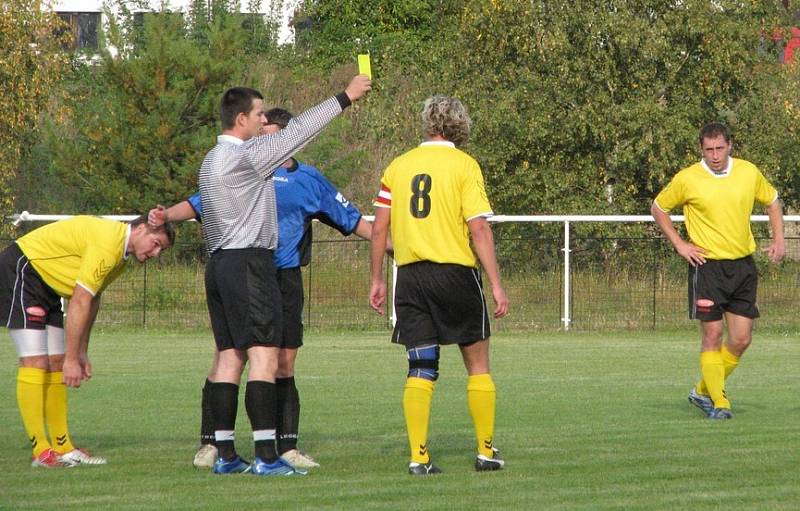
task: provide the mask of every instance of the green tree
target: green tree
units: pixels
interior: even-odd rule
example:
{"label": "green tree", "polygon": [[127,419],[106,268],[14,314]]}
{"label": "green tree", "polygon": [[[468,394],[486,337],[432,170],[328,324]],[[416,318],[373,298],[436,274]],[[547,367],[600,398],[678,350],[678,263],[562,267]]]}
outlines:
{"label": "green tree", "polygon": [[[12,187],[20,168],[31,155],[39,135],[40,115],[48,109],[53,95],[69,64],[69,59],[62,49],[66,34],[59,35],[62,25],[61,20],[37,0],[3,0],[0,4],[0,216],[5,217],[14,209],[15,194]],[[7,223],[2,222],[4,234],[8,234]]]}
{"label": "green tree", "polygon": [[213,144],[217,133],[218,101],[223,91],[234,84],[254,84],[258,77],[251,75],[250,61],[245,54],[246,32],[240,28],[240,20],[237,16],[217,14],[210,20],[197,17],[186,23],[182,16],[167,12],[149,13],[141,20],[121,8],[119,16],[112,16],[108,33],[97,63],[76,68],[68,106],[69,115],[64,121],[51,123],[46,141],[53,171],[62,186],[72,190],[76,211],[97,213],[142,211],[158,202],[178,201],[196,188],[196,175],[203,156]]}
{"label": "green tree", "polygon": [[[460,37],[453,42],[453,51],[459,47],[459,64],[448,69],[449,84],[471,105],[477,122],[473,148],[483,165],[498,208],[505,213],[647,213],[651,198],[681,166],[698,159],[696,133],[704,123],[719,120],[729,123],[740,140],[749,138],[747,117],[757,111],[744,105],[766,105],[785,84],[774,57],[759,54],[760,32],[788,22],[780,4],[767,2],[620,0],[603,2],[472,2],[461,17]],[[754,160],[777,149],[773,144],[757,152],[745,144],[739,154]],[[788,127],[772,124],[770,134],[776,137]]]}

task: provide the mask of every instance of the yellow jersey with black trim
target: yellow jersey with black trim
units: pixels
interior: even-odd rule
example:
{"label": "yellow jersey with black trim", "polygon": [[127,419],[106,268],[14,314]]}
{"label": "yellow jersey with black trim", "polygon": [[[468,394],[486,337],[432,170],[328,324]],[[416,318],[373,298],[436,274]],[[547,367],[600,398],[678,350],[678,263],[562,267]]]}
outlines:
{"label": "yellow jersey with black trim", "polygon": [[376,207],[391,208],[391,235],[396,263],[400,266],[420,261],[456,264],[471,267],[476,267],[476,258],[470,247],[467,221],[479,217],[487,217],[493,214],[486,194],[483,177],[478,163],[470,156],[455,147],[454,143],[442,141],[428,141],[396,158],[387,168],[381,180],[381,186],[378,196],[372,204]]}
{"label": "yellow jersey with black trim", "polygon": [[70,299],[77,284],[95,296],[102,292],[125,268],[125,251],[130,233],[130,225],[121,222],[89,216],[77,216],[40,227],[23,236],[16,241],[21,250],[47,285],[61,297]]}
{"label": "yellow jersey with black trim", "polygon": [[678,172],[671,181],[656,197],[655,205],[665,212],[682,205],[688,236],[693,244],[706,250],[706,258],[717,260],[731,260],[748,256],[756,250],[756,244],[752,233],[750,219],[755,201],[766,206],[778,199],[778,193],[756,166],[745,160],[730,158],[728,166],[722,173],[715,173],[702,161]]}

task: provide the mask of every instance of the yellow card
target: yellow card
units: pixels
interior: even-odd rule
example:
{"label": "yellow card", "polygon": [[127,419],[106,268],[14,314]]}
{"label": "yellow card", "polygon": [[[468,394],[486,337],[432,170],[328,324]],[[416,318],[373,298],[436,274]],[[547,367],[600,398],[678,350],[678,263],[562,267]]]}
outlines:
{"label": "yellow card", "polygon": [[370,80],[372,79],[370,58],[370,54],[358,54],[358,58],[359,74],[363,74],[367,76]]}

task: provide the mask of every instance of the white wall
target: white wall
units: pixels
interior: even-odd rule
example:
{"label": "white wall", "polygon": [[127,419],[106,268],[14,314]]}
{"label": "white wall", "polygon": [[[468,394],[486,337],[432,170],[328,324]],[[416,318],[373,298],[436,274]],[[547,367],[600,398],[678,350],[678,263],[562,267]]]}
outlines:
{"label": "white wall", "polygon": [[[293,33],[288,24],[295,9],[303,0],[261,0],[261,13],[267,14],[271,12],[271,7],[273,2],[281,5],[282,21],[281,32],[279,36],[279,43],[293,42]],[[53,4],[55,12],[102,12],[103,6],[103,0],[55,0]],[[166,0],[165,3],[169,6],[170,10],[183,10],[191,3],[190,0]],[[149,4],[155,8],[159,8],[161,4],[161,0],[149,0]],[[240,0],[243,13],[247,10],[247,0]]]}

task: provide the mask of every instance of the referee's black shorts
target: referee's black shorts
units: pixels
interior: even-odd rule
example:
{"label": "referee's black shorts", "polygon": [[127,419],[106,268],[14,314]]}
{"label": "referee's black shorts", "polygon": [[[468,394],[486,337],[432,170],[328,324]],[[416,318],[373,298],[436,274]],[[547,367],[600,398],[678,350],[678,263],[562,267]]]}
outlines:
{"label": "referee's black shorts", "polygon": [[[0,255],[0,319],[3,325],[10,329],[24,329],[43,330],[48,326],[63,328],[64,322],[61,297],[45,283],[16,243],[11,243]],[[27,309],[36,306],[40,307],[45,310],[45,315],[30,314]]]}
{"label": "referee's black shorts", "polygon": [[753,319],[759,317],[759,311],[756,304],[757,284],[757,268],[751,255],[743,258],[734,260],[707,260],[704,264],[697,266],[689,266],[688,273],[688,296],[689,318],[704,321],[717,321],[722,319],[724,311]]}
{"label": "referee's black shorts", "polygon": [[488,338],[490,334],[489,320],[479,271],[475,268],[452,264],[443,264],[424,261],[399,267],[395,291],[395,307],[397,319],[392,338],[393,342],[405,345],[407,348],[429,344],[468,344]]}
{"label": "referee's black shorts", "polygon": [[302,316],[304,304],[304,295],[301,268],[277,269],[277,279],[282,298],[283,326],[282,342],[281,347],[295,349],[303,346],[303,320]]}
{"label": "referee's black shorts", "polygon": [[282,330],[281,297],[277,282],[272,250],[261,248],[218,250],[210,258],[206,266],[205,281],[207,300],[212,328],[218,350],[221,351],[233,348],[243,350],[256,346],[280,347]]}

